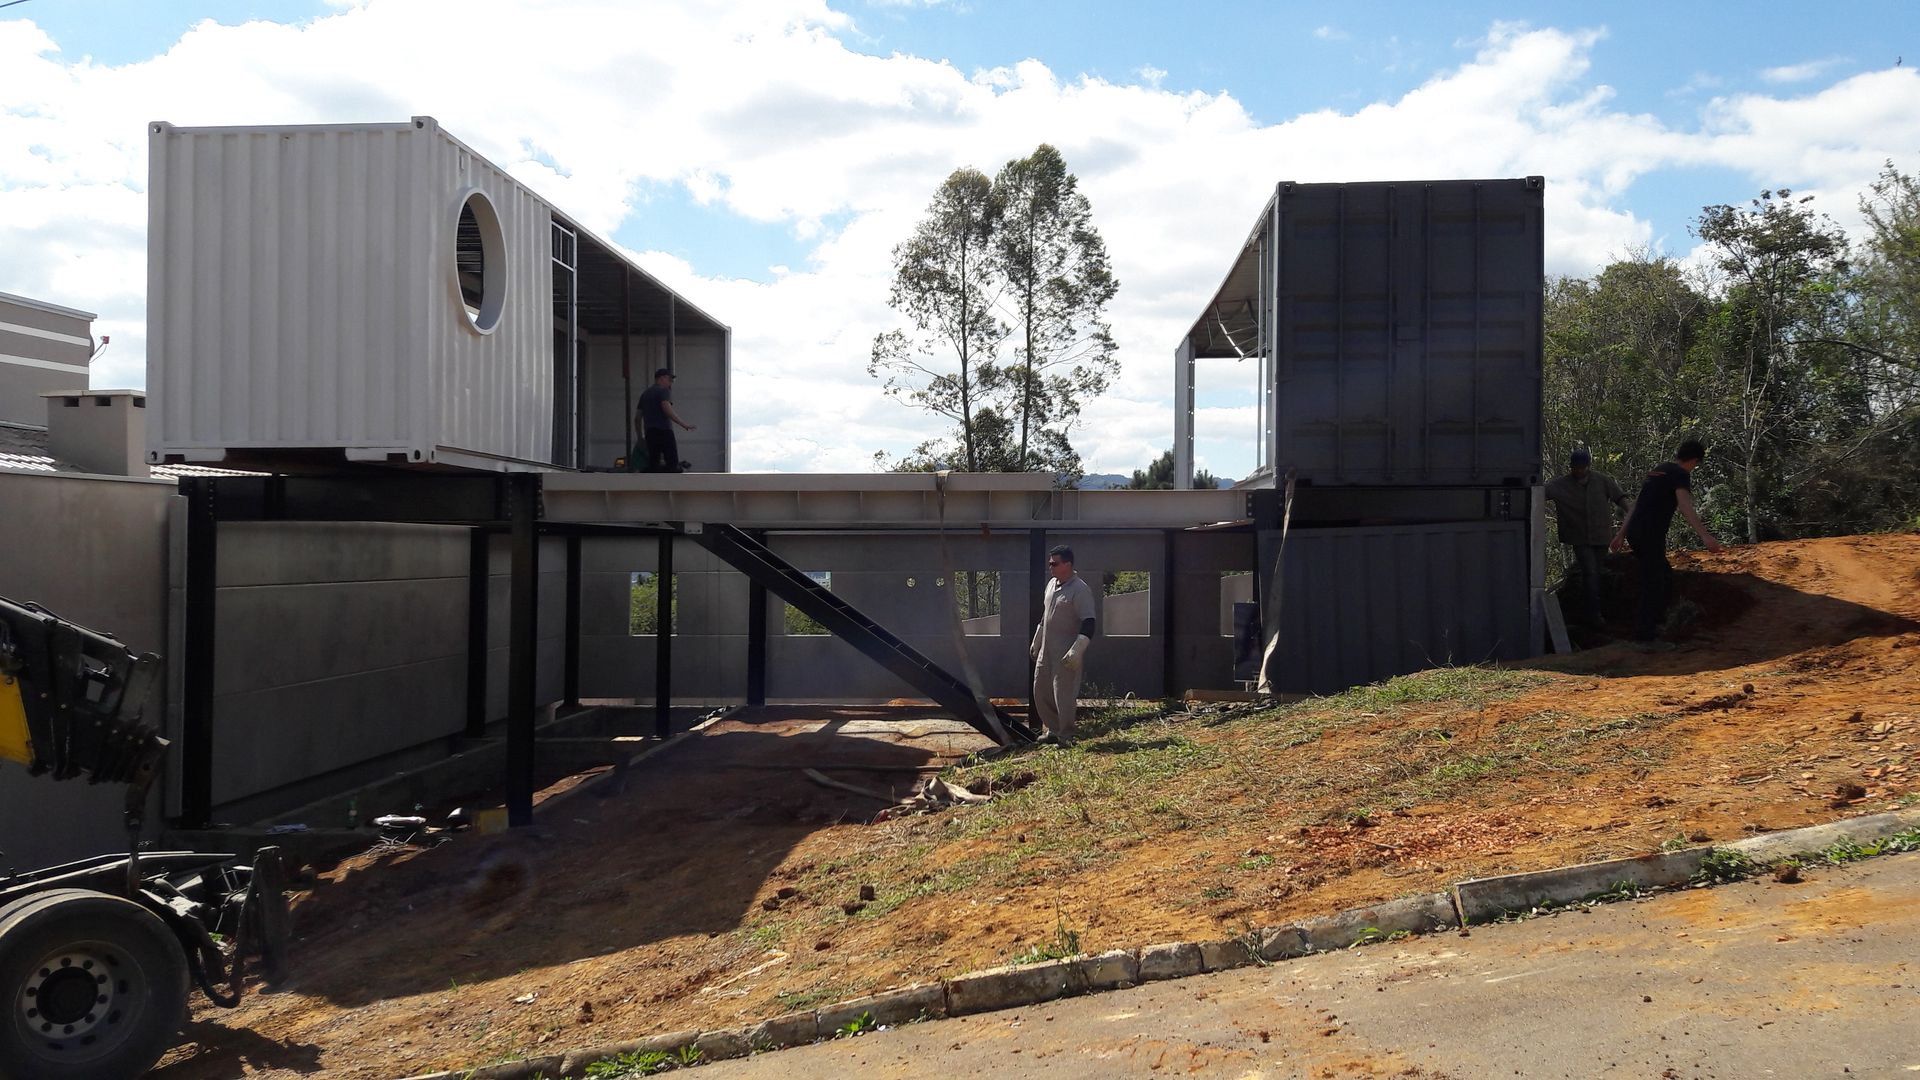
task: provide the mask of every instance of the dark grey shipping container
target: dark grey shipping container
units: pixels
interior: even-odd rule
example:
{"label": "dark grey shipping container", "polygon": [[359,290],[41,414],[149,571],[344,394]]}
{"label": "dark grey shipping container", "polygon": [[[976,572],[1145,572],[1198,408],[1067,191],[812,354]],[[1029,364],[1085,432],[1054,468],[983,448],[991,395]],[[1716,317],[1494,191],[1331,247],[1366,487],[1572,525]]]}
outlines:
{"label": "dark grey shipping container", "polygon": [[1361,485],[1509,485],[1535,482],[1540,472],[1544,181],[1532,176],[1518,179],[1280,185],[1222,288],[1187,340],[1193,356],[1255,358],[1262,362],[1261,461],[1280,475],[1291,469],[1310,483]]}
{"label": "dark grey shipping container", "polygon": [[1520,659],[1532,655],[1527,529],[1524,521],[1480,521],[1415,525],[1295,530],[1287,541],[1281,573],[1279,668],[1274,688],[1283,692],[1328,693],[1402,674],[1436,667]]}

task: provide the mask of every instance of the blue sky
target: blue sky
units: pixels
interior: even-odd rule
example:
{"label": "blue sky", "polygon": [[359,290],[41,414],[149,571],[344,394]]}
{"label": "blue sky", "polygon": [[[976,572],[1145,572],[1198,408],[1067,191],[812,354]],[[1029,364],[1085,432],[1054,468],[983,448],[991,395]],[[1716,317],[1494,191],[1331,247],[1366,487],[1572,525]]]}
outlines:
{"label": "blue sky", "polygon": [[[1703,204],[1744,201],[1769,185],[1814,191],[1843,225],[1882,160],[1920,169],[1920,82],[1906,56],[1920,64],[1920,5],[1882,0],[1844,5],[1220,3],[964,0],[275,0],[31,0],[0,10],[0,289],[98,311],[115,344],[98,378],[138,386],[144,380],[144,120],[194,124],[383,121],[429,113],[735,328],[735,455],[742,468],[864,469],[875,447],[897,452],[926,434],[917,415],[880,395],[863,368],[873,334],[898,322],[884,304],[888,255],[952,167],[993,168],[1044,140],[1060,146],[1082,178],[1123,283],[1111,315],[1124,373],[1074,436],[1091,470],[1125,472],[1171,439],[1170,348],[1219,280],[1274,181],[1546,174],[1549,270],[1587,274],[1633,246],[1691,256],[1688,225]],[[1251,469],[1249,372],[1228,367],[1203,376],[1201,462],[1227,476]]]}
{"label": "blue sky", "polygon": [[[1909,48],[1920,63],[1920,5],[1896,0],[1864,0],[1836,10],[1809,4],[1625,4],[1349,3],[1340,5],[1256,2],[1181,5],[1133,0],[970,0],[927,4],[857,1],[839,6],[855,20],[842,39],[851,49],[874,56],[901,53],[946,60],[966,72],[1035,57],[1064,77],[1083,75],[1125,84],[1154,75],[1165,90],[1231,94],[1265,123],[1319,110],[1349,112],[1399,96],[1465,59],[1497,20],[1606,30],[1592,51],[1593,79],[1612,88],[1616,107],[1682,126],[1693,124],[1714,95],[1778,89],[1762,72],[1808,65],[1810,82],[1889,65]],[[151,58],[204,20],[297,22],[339,12],[339,5],[309,0],[28,0],[0,17],[30,17],[58,41],[69,58],[119,65]],[[808,247],[786,224],[758,222],[696,200],[680,184],[647,185],[614,240],[680,255],[704,273],[771,281],[771,267],[804,264]],[[1703,205],[1750,199],[1758,190],[1734,169],[1676,168],[1638,178],[1625,201],[1673,248],[1686,248],[1688,224]],[[1319,180],[1304,162],[1294,180]]]}

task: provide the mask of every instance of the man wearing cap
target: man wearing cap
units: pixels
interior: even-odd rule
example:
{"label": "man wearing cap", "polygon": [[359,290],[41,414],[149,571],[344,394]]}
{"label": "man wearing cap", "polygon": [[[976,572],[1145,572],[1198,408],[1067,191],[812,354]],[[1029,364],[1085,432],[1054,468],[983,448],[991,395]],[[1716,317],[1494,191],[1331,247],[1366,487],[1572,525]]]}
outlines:
{"label": "man wearing cap", "polygon": [[1586,624],[1597,627],[1603,623],[1601,564],[1614,532],[1612,507],[1627,507],[1628,500],[1620,486],[1612,476],[1591,468],[1591,452],[1580,446],[1571,452],[1569,473],[1548,482],[1545,493],[1555,509],[1559,540],[1570,546],[1574,564],[1581,578],[1586,602]]}
{"label": "man wearing cap", "polygon": [[641,394],[636,408],[641,422],[644,456],[637,445],[629,459],[630,466],[636,458],[646,463],[640,471],[676,473],[682,472],[673,425],[692,432],[696,427],[679,417],[670,400],[674,374],[665,367],[656,370],[653,384]]}
{"label": "man wearing cap", "polygon": [[1046,734],[1039,741],[1061,746],[1071,746],[1085,653],[1095,632],[1095,603],[1090,587],[1075,573],[1073,551],[1067,546],[1056,546],[1047,553],[1046,566],[1049,579],[1043,598],[1042,617],[1030,644],[1030,658],[1034,664],[1034,708]]}

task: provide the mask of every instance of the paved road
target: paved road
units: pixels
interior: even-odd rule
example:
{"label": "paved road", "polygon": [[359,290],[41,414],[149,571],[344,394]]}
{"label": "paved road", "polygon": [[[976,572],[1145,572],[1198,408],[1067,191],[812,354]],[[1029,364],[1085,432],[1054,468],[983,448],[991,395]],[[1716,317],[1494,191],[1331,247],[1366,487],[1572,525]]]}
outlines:
{"label": "paved road", "polygon": [[1680,892],[1645,901],[1385,945],[982,1016],[927,1023],[701,1069],[707,1080],[897,1078],[1196,1076],[1235,1078],[1394,1076],[1477,1080],[1484,1077],[1920,1077],[1920,854],[1813,872],[1803,884],[1753,883]]}

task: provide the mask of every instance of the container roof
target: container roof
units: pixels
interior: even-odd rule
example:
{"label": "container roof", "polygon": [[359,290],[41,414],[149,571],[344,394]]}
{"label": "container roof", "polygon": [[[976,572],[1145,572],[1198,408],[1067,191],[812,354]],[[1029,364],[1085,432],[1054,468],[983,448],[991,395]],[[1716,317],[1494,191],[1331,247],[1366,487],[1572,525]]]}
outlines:
{"label": "container roof", "polygon": [[1278,193],[1277,188],[1258,218],[1216,293],[1187,333],[1192,357],[1240,359],[1256,354],[1259,328],[1260,241],[1267,228]]}

